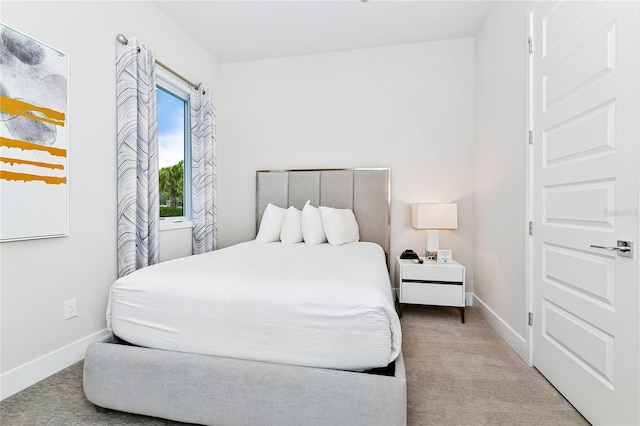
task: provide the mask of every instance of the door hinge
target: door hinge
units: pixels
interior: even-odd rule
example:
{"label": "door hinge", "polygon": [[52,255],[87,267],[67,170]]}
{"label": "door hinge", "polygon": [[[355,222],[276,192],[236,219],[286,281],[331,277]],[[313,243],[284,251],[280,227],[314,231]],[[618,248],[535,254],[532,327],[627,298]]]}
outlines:
{"label": "door hinge", "polygon": [[529,37],[528,40],[528,50],[529,54],[532,54],[533,52],[533,42],[531,37]]}
{"label": "door hinge", "polygon": [[532,145],[533,145],[533,131],[531,130],[529,130],[529,144]]}
{"label": "door hinge", "polygon": [[529,235],[533,236],[533,223],[531,220],[529,223]]}
{"label": "door hinge", "polygon": [[528,324],[529,326],[533,326],[533,314],[534,313],[530,312],[528,314]]}

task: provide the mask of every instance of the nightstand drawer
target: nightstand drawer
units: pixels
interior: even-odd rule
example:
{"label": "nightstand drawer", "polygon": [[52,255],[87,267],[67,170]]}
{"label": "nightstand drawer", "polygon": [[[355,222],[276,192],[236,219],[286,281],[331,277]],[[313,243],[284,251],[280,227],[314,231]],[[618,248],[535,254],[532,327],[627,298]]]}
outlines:
{"label": "nightstand drawer", "polygon": [[430,264],[427,269],[424,265],[418,264],[404,264],[402,267],[402,280],[409,280],[432,281],[457,282],[462,283],[463,279],[463,268],[458,265],[444,264],[440,265]]}
{"label": "nightstand drawer", "polygon": [[464,295],[463,284],[436,284],[408,282],[402,282],[400,290],[400,303],[406,303],[432,305],[464,307]]}

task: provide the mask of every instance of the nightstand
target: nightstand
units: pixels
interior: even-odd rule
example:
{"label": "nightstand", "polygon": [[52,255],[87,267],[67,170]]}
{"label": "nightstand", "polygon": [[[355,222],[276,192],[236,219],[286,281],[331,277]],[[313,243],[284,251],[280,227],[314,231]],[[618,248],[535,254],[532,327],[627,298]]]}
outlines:
{"label": "nightstand", "polygon": [[424,263],[420,264],[413,260],[396,258],[395,278],[399,288],[399,297],[400,313],[403,304],[414,304],[457,307],[460,311],[462,323],[465,322],[464,314],[465,304],[465,267],[454,261],[449,264],[440,264],[435,261],[428,261],[423,258]]}

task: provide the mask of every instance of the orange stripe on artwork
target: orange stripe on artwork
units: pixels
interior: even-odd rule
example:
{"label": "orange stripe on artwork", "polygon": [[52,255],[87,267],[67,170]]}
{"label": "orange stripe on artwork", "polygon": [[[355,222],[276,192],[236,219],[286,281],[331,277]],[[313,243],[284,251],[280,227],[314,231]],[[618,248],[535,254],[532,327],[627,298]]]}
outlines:
{"label": "orange stripe on artwork", "polygon": [[0,146],[11,148],[18,148],[24,150],[35,150],[44,151],[49,153],[55,156],[66,157],[67,153],[67,149],[57,148],[51,147],[32,143],[3,137],[0,136]]}
{"label": "orange stripe on artwork", "polygon": [[[35,120],[46,122],[60,126],[64,126],[65,114],[61,112],[48,108],[35,105],[22,101],[4,96],[0,96],[0,111],[13,115],[20,115]],[[33,114],[35,112],[39,112],[45,115],[45,117],[38,116]]]}
{"label": "orange stripe on artwork", "polygon": [[13,158],[4,157],[0,157],[0,162],[8,163],[12,165],[17,164],[29,165],[39,167],[54,169],[64,170],[64,164],[49,163],[32,161]]}
{"label": "orange stripe on artwork", "polygon": [[18,173],[0,170],[0,179],[10,181],[22,181],[26,182],[35,181],[41,181],[47,184],[66,184],[66,177],[42,176],[23,173]]}

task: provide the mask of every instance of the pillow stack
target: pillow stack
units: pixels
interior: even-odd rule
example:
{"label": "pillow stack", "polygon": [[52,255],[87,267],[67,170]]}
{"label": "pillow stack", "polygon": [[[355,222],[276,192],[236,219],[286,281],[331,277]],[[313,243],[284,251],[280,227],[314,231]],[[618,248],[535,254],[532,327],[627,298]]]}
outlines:
{"label": "pillow stack", "polygon": [[315,245],[327,242],[331,245],[336,246],[359,241],[359,226],[351,209],[338,209],[324,206],[313,207],[308,200],[301,211],[292,206],[287,209],[282,208],[269,203],[263,214],[256,240],[258,242],[264,243],[280,241],[285,244],[292,244],[304,242],[309,245]]}

